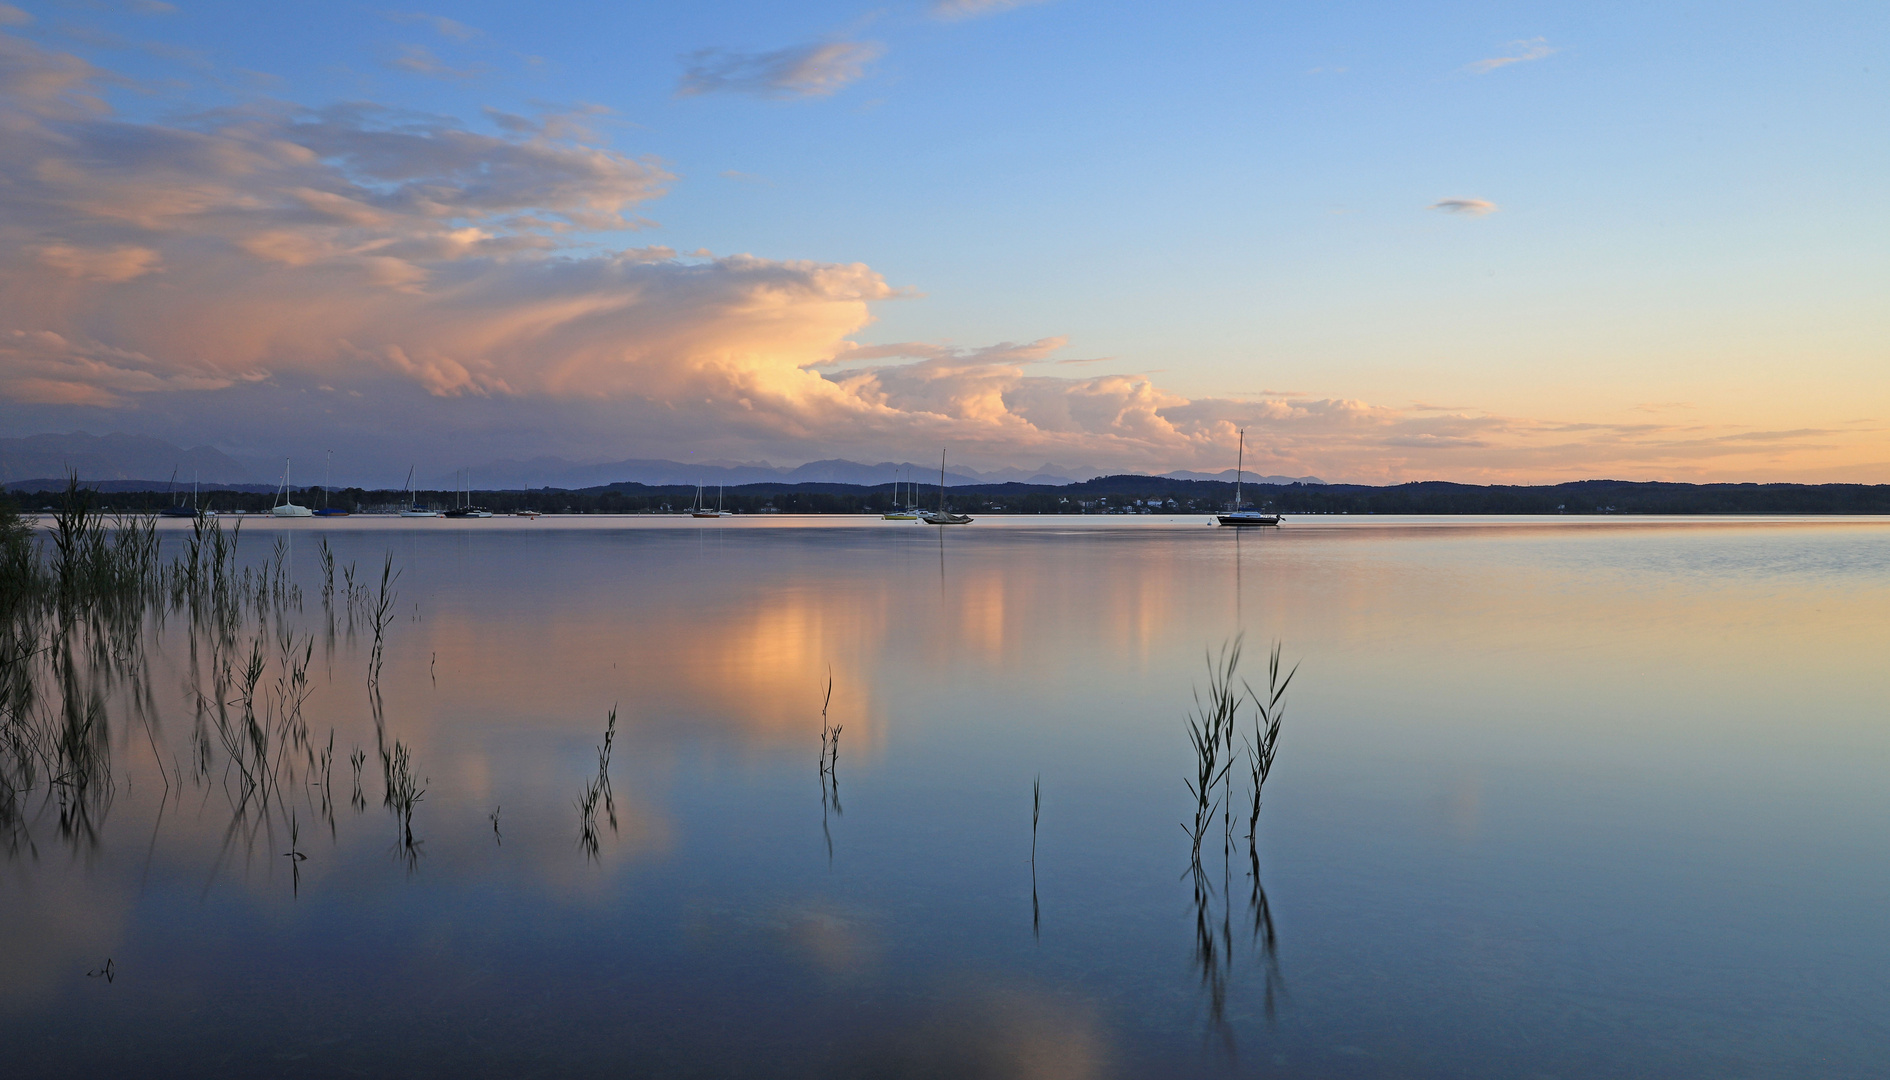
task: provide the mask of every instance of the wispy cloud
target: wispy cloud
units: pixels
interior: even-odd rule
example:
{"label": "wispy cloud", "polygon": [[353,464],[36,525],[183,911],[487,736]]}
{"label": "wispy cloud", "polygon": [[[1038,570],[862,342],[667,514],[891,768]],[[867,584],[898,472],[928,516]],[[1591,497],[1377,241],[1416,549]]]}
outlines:
{"label": "wispy cloud", "polygon": [[30,14],[16,7],[0,2],[0,26],[15,26],[31,24],[34,20]]}
{"label": "wispy cloud", "polygon": [[1479,60],[1466,66],[1466,70],[1475,74],[1485,74],[1509,65],[1543,59],[1558,51],[1547,43],[1545,38],[1537,37],[1510,42],[1505,48],[1510,51],[1503,55]]}
{"label": "wispy cloud", "polygon": [[864,75],[866,66],[883,53],[883,45],[867,41],[837,41],[794,46],[766,52],[746,53],[707,48],[685,56],[686,69],[675,91],[680,97],[722,92],[751,94],[771,98],[798,98],[830,95]]}
{"label": "wispy cloud", "polygon": [[420,12],[386,11],[381,13],[383,18],[401,25],[423,25],[432,29],[441,36],[457,42],[465,42],[481,35],[481,31],[451,18]]}
{"label": "wispy cloud", "polygon": [[488,74],[491,70],[490,65],[479,63],[470,64],[463,67],[453,67],[424,46],[416,45],[401,46],[400,54],[388,62],[391,67],[413,74],[452,81],[466,81]]}
{"label": "wispy cloud", "polygon": [[931,11],[935,17],[953,20],[971,18],[994,14],[1037,3],[1044,0],[933,0]]}
{"label": "wispy cloud", "polygon": [[[1247,427],[1249,462],[1266,472],[1375,481],[1443,477],[1460,480],[1805,475],[1882,458],[1880,430],[1709,423],[1602,423],[1591,417],[1536,418],[1292,393],[1187,398],[1154,376],[1063,367],[1064,337],[973,347],[934,343],[860,344],[881,306],[913,295],[862,264],[603,246],[672,180],[661,163],[609,150],[563,119],[491,114],[492,135],[450,120],[359,103],[312,110],[288,105],[202,113],[167,124],[113,114],[99,94],[117,75],[0,33],[0,415],[14,431],[119,425],[128,416],[178,437],[301,453],[347,440],[368,457],[405,461],[445,453],[661,456],[693,449],[705,456],[880,459],[905,447],[952,445],[954,458],[977,466],[1074,459],[1118,471],[1229,467],[1239,427]],[[310,407],[314,387],[330,387],[345,408]]]}
{"label": "wispy cloud", "polygon": [[1468,216],[1484,216],[1495,212],[1499,209],[1494,203],[1487,200],[1475,198],[1447,198],[1431,204],[1430,209],[1447,213]]}

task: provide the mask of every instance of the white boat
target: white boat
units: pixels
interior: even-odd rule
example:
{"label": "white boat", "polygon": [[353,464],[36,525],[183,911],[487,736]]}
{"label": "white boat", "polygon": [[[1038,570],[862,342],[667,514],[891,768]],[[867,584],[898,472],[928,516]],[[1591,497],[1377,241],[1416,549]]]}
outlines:
{"label": "white boat", "polygon": [[942,448],[941,455],[939,507],[936,511],[927,510],[918,512],[917,517],[922,522],[935,525],[959,525],[971,523],[973,519],[968,516],[949,513],[945,508],[945,452]]}
{"label": "white boat", "polygon": [[897,521],[919,521],[919,516],[915,509],[909,506],[901,506],[899,497],[900,493],[900,481],[896,479],[893,500],[894,509],[882,514],[882,520]]}
{"label": "white boat", "polygon": [[415,501],[412,487],[413,465],[410,470],[406,485],[408,494],[407,505],[400,510],[398,516],[405,518],[432,518],[440,516],[439,512],[420,505]]}
{"label": "white boat", "polygon": [[279,518],[306,518],[314,516],[310,508],[294,504],[289,494],[289,459],[285,458],[285,472],[277,504],[272,507],[271,514]]}
{"label": "white boat", "polygon": [[1235,497],[1233,507],[1229,513],[1217,515],[1218,523],[1223,526],[1279,526],[1282,517],[1277,514],[1268,514],[1252,509],[1244,509],[1241,504],[1241,481],[1244,468],[1244,427],[1240,431]]}

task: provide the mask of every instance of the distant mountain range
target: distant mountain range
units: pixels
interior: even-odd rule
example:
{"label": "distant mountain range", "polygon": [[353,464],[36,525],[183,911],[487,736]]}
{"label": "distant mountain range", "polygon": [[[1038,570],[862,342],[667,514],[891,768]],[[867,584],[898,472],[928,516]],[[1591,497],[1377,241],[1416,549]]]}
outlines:
{"label": "distant mountain range", "polygon": [[[680,462],[658,459],[580,462],[558,457],[491,461],[419,482],[421,489],[453,490],[465,485],[475,490],[582,489],[613,484],[733,486],[756,483],[832,483],[871,486],[909,479],[923,486],[937,484],[937,466],[907,462],[861,463],[839,459],[816,461],[797,466],[777,466],[765,461],[728,461]],[[275,486],[232,458],[208,445],[185,449],[153,437],[121,434],[97,435],[79,432],[0,439],[0,486],[59,487],[69,471],[102,490],[136,490],[169,484],[174,474],[178,486]],[[947,470],[946,486],[1016,483],[1063,486],[1111,474],[1091,466],[1066,466],[1047,462],[1035,469],[1008,467],[986,472],[958,465]],[[1324,484],[1319,478],[1245,475],[1247,483]],[[1234,480],[1234,469],[1216,473],[1179,471],[1163,474],[1176,479]]]}
{"label": "distant mountain range", "polygon": [[249,470],[223,453],[205,445],[186,450],[156,438],[123,434],[95,435],[79,432],[68,434],[45,434],[14,438],[0,438],[0,483],[63,478],[75,470],[83,482],[151,481],[168,483],[174,472],[179,485],[187,487],[195,480],[203,484],[240,484],[257,482]]}
{"label": "distant mountain range", "polygon": [[[821,460],[794,467],[778,467],[766,462],[714,461],[687,463],[658,459],[633,459],[584,465],[553,456],[526,460],[496,460],[465,469],[464,482],[475,490],[542,488],[582,489],[617,483],[638,483],[652,486],[702,484],[731,486],[756,483],[837,483],[870,486],[915,479],[921,486],[938,484],[937,467],[903,461],[866,464],[840,459]],[[947,487],[1011,482],[1062,486],[1109,474],[1106,470],[1046,463],[1034,471],[1010,467],[989,471],[952,466],[945,473]],[[1235,469],[1218,473],[1178,471],[1162,474],[1176,479],[1234,480]],[[1246,476],[1247,483],[1325,483],[1317,477]],[[436,489],[454,489],[462,484],[459,473],[434,479]]]}
{"label": "distant mountain range", "polygon": [[[1241,482],[1257,484],[1279,485],[1284,486],[1296,483],[1312,485],[1324,485],[1328,483],[1322,479],[1314,476],[1291,477],[1282,475],[1261,475],[1253,473],[1242,473]],[[1235,482],[1237,470],[1230,469],[1215,473],[1211,473],[1183,470],[1172,471],[1161,475],[1174,479]]]}

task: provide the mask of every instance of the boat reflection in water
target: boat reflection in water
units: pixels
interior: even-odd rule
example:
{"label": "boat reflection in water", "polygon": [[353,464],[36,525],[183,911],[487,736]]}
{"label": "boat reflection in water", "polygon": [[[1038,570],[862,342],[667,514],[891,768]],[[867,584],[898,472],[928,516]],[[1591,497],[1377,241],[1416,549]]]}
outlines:
{"label": "boat reflection in water", "polygon": [[[85,609],[0,600],[0,1028],[10,1076],[72,1075],[135,1059],[146,1072],[193,1076],[252,1059],[278,1075],[336,1074],[1218,1076],[1238,1067],[1309,1075],[1718,1074],[1870,1075],[1880,1061],[1890,947],[1876,899],[1885,893],[1881,640],[1890,635],[1883,525],[1844,523],[1311,522],[1238,549],[1209,530],[1127,518],[988,518],[945,539],[877,522],[746,518],[706,531],[683,519],[548,518],[534,525],[342,519],[323,530],[336,565],[253,534],[297,527],[257,515],[241,531],[159,521],[162,560],[197,548],[227,553],[139,599]],[[1183,721],[1203,653],[1243,631],[1306,657],[1252,847],[1217,821],[1200,877],[1190,876]],[[1772,980],[1725,980],[1724,956],[1755,941]],[[1746,1022],[1766,1012],[1821,1018],[1816,1041]]]}

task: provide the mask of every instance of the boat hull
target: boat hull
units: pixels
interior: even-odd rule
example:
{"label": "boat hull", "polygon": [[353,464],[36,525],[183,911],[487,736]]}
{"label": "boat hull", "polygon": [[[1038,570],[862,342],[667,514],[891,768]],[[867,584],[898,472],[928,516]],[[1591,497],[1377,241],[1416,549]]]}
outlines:
{"label": "boat hull", "polygon": [[1282,522],[1280,515],[1272,515],[1241,513],[1217,515],[1217,522],[1223,526],[1258,526],[1262,527],[1277,526]]}

